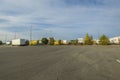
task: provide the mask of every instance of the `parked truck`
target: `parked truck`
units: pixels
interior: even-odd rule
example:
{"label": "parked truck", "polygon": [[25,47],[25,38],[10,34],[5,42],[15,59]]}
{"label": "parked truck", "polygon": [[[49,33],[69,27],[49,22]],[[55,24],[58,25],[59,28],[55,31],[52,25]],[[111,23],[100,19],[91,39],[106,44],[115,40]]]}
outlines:
{"label": "parked truck", "polygon": [[22,46],[26,45],[26,40],[24,39],[16,39],[12,40],[12,45],[15,46]]}

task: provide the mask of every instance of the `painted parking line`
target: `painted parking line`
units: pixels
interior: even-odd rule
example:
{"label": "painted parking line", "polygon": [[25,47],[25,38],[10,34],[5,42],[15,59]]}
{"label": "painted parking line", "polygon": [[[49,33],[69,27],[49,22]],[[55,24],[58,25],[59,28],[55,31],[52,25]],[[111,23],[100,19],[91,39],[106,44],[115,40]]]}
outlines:
{"label": "painted parking line", "polygon": [[119,63],[120,63],[120,60],[118,59],[115,60]]}

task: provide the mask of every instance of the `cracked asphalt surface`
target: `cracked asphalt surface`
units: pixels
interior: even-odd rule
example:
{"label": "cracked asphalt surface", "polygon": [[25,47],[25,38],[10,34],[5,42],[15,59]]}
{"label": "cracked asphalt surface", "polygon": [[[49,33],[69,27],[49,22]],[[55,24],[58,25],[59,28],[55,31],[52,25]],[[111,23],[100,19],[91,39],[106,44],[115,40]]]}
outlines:
{"label": "cracked asphalt surface", "polygon": [[120,46],[35,46],[13,47],[9,46],[11,47],[0,47],[0,80],[120,80],[120,64],[118,60],[120,60]]}

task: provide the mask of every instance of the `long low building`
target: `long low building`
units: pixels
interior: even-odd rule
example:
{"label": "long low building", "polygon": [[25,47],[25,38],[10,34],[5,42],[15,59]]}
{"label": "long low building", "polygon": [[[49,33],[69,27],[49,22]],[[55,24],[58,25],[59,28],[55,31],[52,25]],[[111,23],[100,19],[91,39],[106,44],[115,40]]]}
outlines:
{"label": "long low building", "polygon": [[84,38],[79,38],[77,39],[79,44],[84,44]]}
{"label": "long low building", "polygon": [[120,42],[120,36],[116,37],[114,37],[109,39],[110,41],[110,43],[115,44],[119,44]]}
{"label": "long low building", "polygon": [[66,45],[67,44],[69,43],[68,40],[62,40],[62,44]]}

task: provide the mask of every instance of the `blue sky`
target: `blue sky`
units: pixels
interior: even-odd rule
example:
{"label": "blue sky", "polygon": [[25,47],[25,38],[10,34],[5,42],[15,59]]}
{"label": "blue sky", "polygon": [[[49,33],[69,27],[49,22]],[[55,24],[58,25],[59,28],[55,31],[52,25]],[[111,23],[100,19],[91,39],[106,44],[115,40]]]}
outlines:
{"label": "blue sky", "polygon": [[4,40],[5,39],[7,38],[7,40],[13,39],[15,37],[15,33],[17,38],[24,38],[29,39],[29,35],[30,27],[32,26],[33,39],[40,39],[43,37],[49,37],[53,36],[57,39],[75,39],[80,37],[84,37],[86,33],[92,34],[94,38],[98,38],[99,35],[104,34],[108,35],[109,37],[118,36],[120,35],[120,0],[0,0],[0,39]]}

